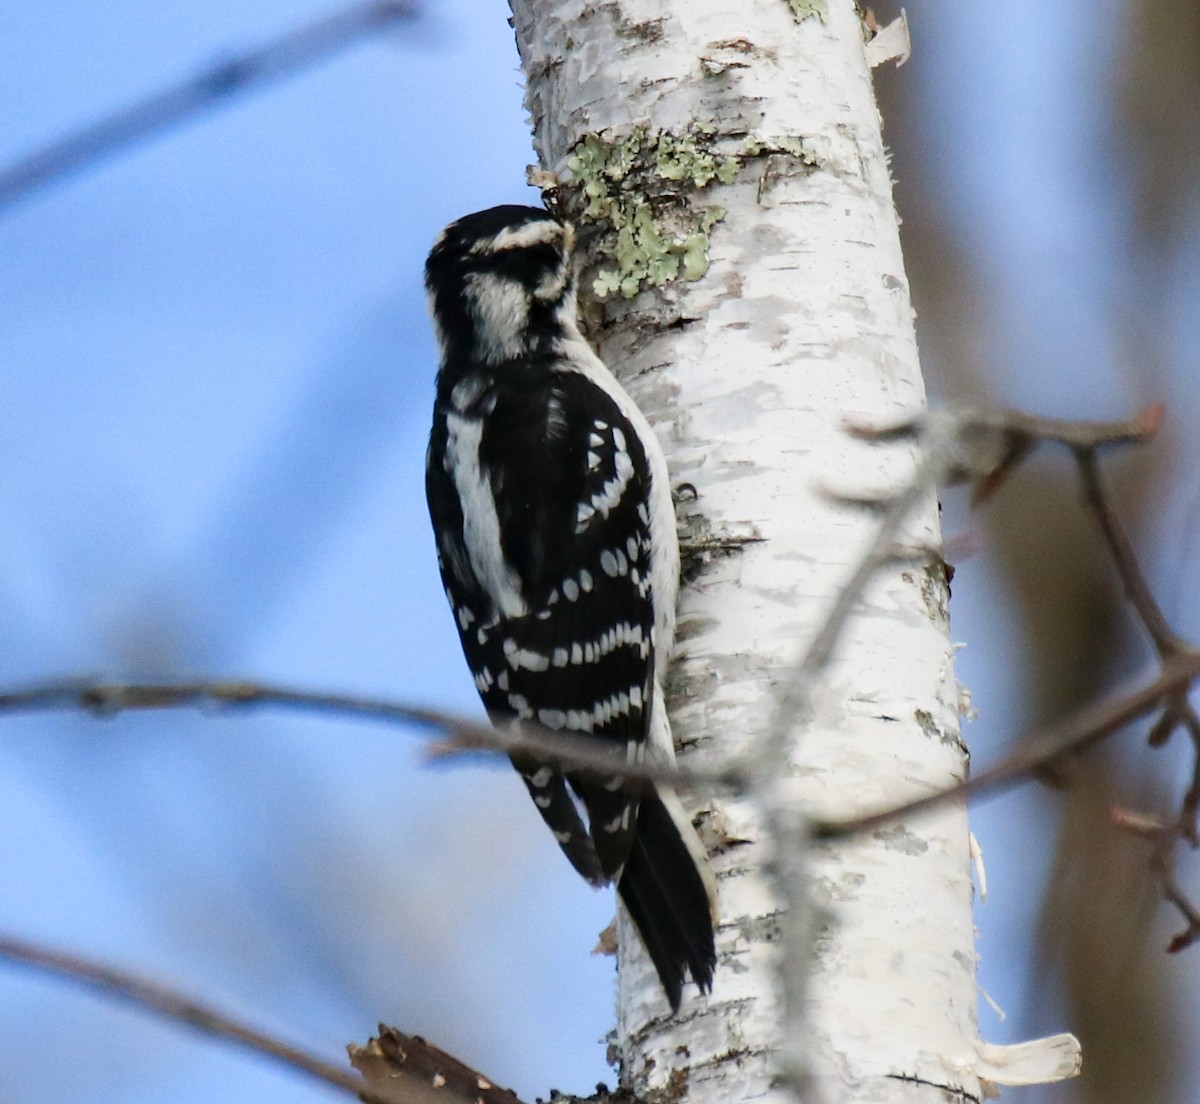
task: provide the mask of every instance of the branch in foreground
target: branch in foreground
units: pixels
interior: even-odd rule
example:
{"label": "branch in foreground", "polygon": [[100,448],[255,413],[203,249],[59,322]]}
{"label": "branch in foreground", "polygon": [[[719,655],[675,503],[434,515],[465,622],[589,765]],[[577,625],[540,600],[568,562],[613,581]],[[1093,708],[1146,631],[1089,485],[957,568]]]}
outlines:
{"label": "branch in foreground", "polygon": [[49,183],[219,103],[258,84],[289,75],[335,53],[358,38],[375,33],[415,14],[410,4],[399,0],[377,0],[358,4],[300,28],[264,46],[233,57],[205,69],[176,86],[156,94],[55,141],[0,170],[0,210]]}
{"label": "branch in foreground", "polygon": [[[243,707],[270,705],[392,723],[409,723],[445,734],[432,753],[440,758],[474,750],[533,752],[559,764],[636,781],[662,781],[747,789],[754,783],[749,771],[737,766],[708,771],[652,763],[632,764],[613,754],[606,741],[526,724],[508,732],[444,712],[376,699],[302,690],[241,679],[205,680],[171,683],[110,683],[68,678],[0,692],[0,713],[78,709],[108,717],[124,711],[188,707]],[[873,573],[893,555],[892,545],[905,517],[931,478],[951,467],[962,467],[983,480],[1011,462],[979,442],[989,436],[1009,449],[1022,442],[1053,441],[1081,451],[1142,441],[1156,430],[1162,418],[1161,407],[1148,407],[1135,419],[1119,422],[1065,422],[1012,412],[951,415],[935,425],[931,416],[880,429],[851,425],[849,431],[866,439],[884,441],[922,435],[930,454],[902,494],[888,502],[884,522],[854,574],[811,642],[781,697],[775,733],[795,723],[815,679],[826,664],[862,590]],[[1017,754],[968,781],[891,809],[841,822],[818,822],[812,827],[816,838],[833,839],[872,829],[944,801],[1001,788],[1055,759],[1081,750],[1171,698],[1174,702],[1200,673],[1200,652],[1183,647],[1171,633],[1178,654],[1164,664],[1162,676],[1144,688],[1083,709],[1060,724],[1029,738]],[[1200,783],[1189,804],[1192,814],[1200,804]],[[1088,490],[1104,501],[1103,488],[1097,483]],[[1176,723],[1188,725],[1191,712]]]}
{"label": "branch in foreground", "polygon": [[113,683],[85,678],[61,679],[0,691],[0,714],[54,711],[82,711],[107,718],[126,712],[192,707],[206,709],[276,706],[312,713],[395,724],[410,724],[442,734],[443,739],[430,748],[433,758],[450,758],[473,751],[534,753],[560,765],[607,778],[620,776],[632,783],[661,781],[687,785],[745,787],[745,775],[735,767],[701,770],[647,760],[640,763],[628,763],[623,747],[614,748],[611,741],[578,733],[553,730],[529,721],[516,728],[501,729],[444,712],[391,701],[292,688],[242,679],[215,679],[168,683]]}
{"label": "branch in foreground", "polygon": [[848,421],[847,431],[864,439],[879,442],[910,439],[928,439],[931,430],[937,432],[938,421],[949,419],[951,433],[942,432],[943,447],[952,446],[943,458],[945,464],[938,481],[957,483],[974,481],[972,504],[977,505],[992,495],[1039,443],[1057,444],[1076,451],[1090,451],[1124,445],[1144,443],[1158,431],[1166,410],[1160,403],[1144,407],[1134,418],[1117,421],[1071,421],[1042,417],[1013,410],[932,412],[888,426],[878,427]]}
{"label": "branch in foreground", "polygon": [[[600,740],[558,732],[506,734],[486,725],[439,711],[375,699],[301,690],[246,680],[216,680],[162,684],[110,683],[74,678],[0,692],[0,714],[51,711],[83,711],[109,718],[123,712],[179,708],[241,708],[277,706],[350,718],[415,725],[444,733],[447,741],[434,747],[434,756],[453,756],[470,750],[527,751],[542,754],[563,765],[580,766],[601,773],[623,773],[633,780],[666,781],[746,789],[749,780],[737,770],[696,771],[692,769],[616,761]],[[1001,790],[1053,761],[1078,752],[1154,710],[1166,698],[1185,689],[1200,673],[1200,651],[1188,650],[1171,660],[1160,676],[1149,683],[1085,707],[1058,724],[1022,737],[1020,750],[999,763],[954,786],[922,796],[904,804],[841,821],[816,821],[812,826],[813,838],[827,840],[846,838],[928,810],[944,802]]]}
{"label": "branch in foreground", "polygon": [[1177,953],[1200,941],[1200,911],[1179,884],[1175,867],[1179,843],[1186,842],[1195,850],[1200,844],[1200,722],[1187,699],[1187,691],[1181,687],[1168,701],[1161,717],[1152,730],[1148,741],[1151,746],[1160,746],[1175,728],[1182,727],[1189,733],[1193,747],[1192,774],[1175,820],[1164,823],[1159,817],[1120,808],[1112,810],[1112,821],[1119,827],[1143,838],[1151,844],[1150,868],[1159,882],[1162,896],[1183,918],[1186,927],[1172,938],[1167,948],[1169,953]]}
{"label": "branch in foreground", "polygon": [[[788,776],[793,734],[810,722],[812,695],[870,581],[894,558],[896,545],[911,513],[939,483],[971,478],[993,491],[1039,441],[1055,441],[1079,450],[1143,441],[1155,432],[1162,417],[1162,408],[1147,408],[1135,420],[1118,422],[1071,422],[1040,418],[1013,411],[986,412],[956,411],[927,412],[899,424],[884,428],[847,423],[849,433],[876,443],[915,441],[919,448],[917,466],[901,491],[880,503],[883,515],[866,550],[802,654],[793,673],[783,681],[757,775],[761,809],[769,836],[790,845],[777,847],[772,880],[781,905],[781,985],[784,1007],[783,1044],[779,1062],[797,1100],[809,1094],[807,1059],[807,973],[813,936],[808,907],[805,849],[806,827],[824,830],[824,839],[840,838],[835,825],[808,826],[783,794],[776,798],[770,781]],[[867,817],[846,828],[846,834],[867,829],[904,813],[888,809],[877,822]],[[962,791],[953,786],[906,810],[951,799]]]}
{"label": "branch in foreground", "polygon": [[209,1035],[228,1041],[361,1099],[369,1104],[409,1104],[409,1097],[390,1091],[386,1084],[369,1087],[359,1076],[299,1048],[284,1042],[162,985],[81,957],[8,936],[0,935],[0,958],[76,982],[109,996],[120,999]]}
{"label": "branch in foreground", "polygon": [[1111,819],[1116,826],[1151,843],[1150,868],[1159,881],[1162,897],[1177,910],[1185,921],[1185,928],[1173,937],[1167,947],[1168,953],[1177,953],[1200,941],[1200,910],[1195,906],[1179,884],[1175,867],[1175,849],[1181,837],[1186,831],[1181,822],[1165,823],[1159,817],[1118,807],[1112,810]]}

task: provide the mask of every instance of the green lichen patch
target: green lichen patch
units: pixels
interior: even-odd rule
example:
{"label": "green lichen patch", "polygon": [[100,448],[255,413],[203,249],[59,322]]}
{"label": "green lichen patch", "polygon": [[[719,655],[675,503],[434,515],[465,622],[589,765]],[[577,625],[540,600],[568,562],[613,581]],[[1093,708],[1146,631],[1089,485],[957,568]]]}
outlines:
{"label": "green lichen patch", "polygon": [[577,216],[580,222],[606,224],[608,229],[596,245],[603,263],[592,289],[601,300],[614,293],[630,299],[645,287],[656,287],[681,278],[694,282],[708,272],[711,230],[726,214],[718,204],[700,205],[694,197],[717,184],[732,185],[749,160],[786,154],[809,168],[820,166],[818,154],[801,136],[776,137],[746,136],[734,144],[725,138],[718,150],[716,126],[701,122],[680,133],[636,127],[620,138],[588,134],[576,144],[566,162],[583,208]]}
{"label": "green lichen patch", "polygon": [[740,166],[737,158],[717,154],[703,144],[716,132],[711,125],[697,125],[692,132],[679,137],[666,132],[659,135],[653,152],[655,173],[664,180],[687,182],[698,189],[704,188],[715,179],[728,185],[735,180]]}
{"label": "green lichen patch", "polygon": [[705,210],[702,216],[700,229],[685,240],[681,256],[683,268],[683,275],[686,280],[692,281],[699,280],[707,273],[709,266],[708,250],[709,240],[709,232],[715,224],[725,217],[725,209],[715,205]]}
{"label": "green lichen patch", "polygon": [[592,287],[600,299],[617,292],[630,299],[646,286],[659,286],[680,278],[696,281],[708,271],[709,231],[725,214],[716,204],[697,210],[683,200],[684,193],[702,191],[715,182],[732,183],[741,168],[741,159],[714,150],[715,126],[699,123],[683,133],[657,132],[639,126],[623,137],[610,140],[591,133],[577,143],[567,164],[585,202],[581,221],[608,222],[613,232],[600,243],[600,252],[616,267],[603,266]]}
{"label": "green lichen patch", "polygon": [[814,18],[824,21],[827,16],[827,0],[787,0],[788,6],[796,22],[800,23],[808,19]]}
{"label": "green lichen patch", "polygon": [[791,154],[799,158],[808,165],[813,166],[819,164],[819,158],[816,152],[804,139],[797,136],[789,136],[785,135],[775,140],[773,144],[777,150]]}

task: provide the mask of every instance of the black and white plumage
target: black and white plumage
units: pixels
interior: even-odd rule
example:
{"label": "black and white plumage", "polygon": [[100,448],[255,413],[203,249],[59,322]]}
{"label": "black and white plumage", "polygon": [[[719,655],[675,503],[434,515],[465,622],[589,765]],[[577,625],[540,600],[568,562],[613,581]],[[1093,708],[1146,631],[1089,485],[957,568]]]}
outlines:
{"label": "black and white plumage", "polygon": [[[661,690],[674,632],[679,555],[667,470],[660,446],[644,416],[584,340],[577,326],[571,228],[543,210],[506,205],[467,216],[446,227],[427,260],[426,282],[442,355],[425,481],[441,574],[477,688],[495,724],[535,721],[547,729],[587,733],[620,743],[632,762],[648,755],[670,762],[675,758]],[[701,843],[671,789],[587,778],[524,754],[512,757],[543,817],[576,870],[594,886],[614,881],[646,946],[674,1010],[687,974],[706,992],[714,971],[713,886]]]}

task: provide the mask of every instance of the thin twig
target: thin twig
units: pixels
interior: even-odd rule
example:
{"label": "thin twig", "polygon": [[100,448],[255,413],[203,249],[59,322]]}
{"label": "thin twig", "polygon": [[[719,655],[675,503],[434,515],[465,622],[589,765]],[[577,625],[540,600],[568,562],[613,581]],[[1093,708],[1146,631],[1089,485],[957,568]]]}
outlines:
{"label": "thin twig", "polygon": [[81,677],[52,680],[0,692],[0,713],[79,710],[108,719],[124,712],[187,707],[208,708],[246,708],[268,705],[388,723],[402,723],[443,732],[453,739],[461,739],[465,747],[486,739],[491,727],[447,713],[388,701],[330,692],[308,691],[246,679],[205,679],[156,683],[121,683]]}
{"label": "thin twig", "polygon": [[1160,852],[1152,861],[1152,865],[1159,877],[1162,895],[1165,900],[1176,908],[1185,920],[1186,927],[1171,939],[1167,947],[1167,952],[1174,954],[1190,947],[1200,940],[1200,912],[1180,886],[1177,879],[1174,860],[1174,847],[1168,851]]}
{"label": "thin twig", "polygon": [[627,761],[624,746],[614,747],[612,741],[582,733],[552,730],[532,722],[522,722],[518,728],[498,728],[445,712],[391,701],[334,693],[310,691],[244,679],[206,679],[168,683],[117,683],[75,677],[0,691],[0,714],[48,711],[84,711],[107,719],[124,712],[194,707],[199,709],[274,707],[394,724],[411,724],[444,736],[430,748],[432,758],[453,758],[471,750],[531,754],[577,771],[608,777],[620,776],[634,783],[641,781],[740,788],[746,780],[736,768],[710,769],[689,768],[648,759],[638,764]]}
{"label": "thin twig", "polygon": [[1043,417],[1015,410],[1007,410],[973,415],[972,420],[978,426],[999,429],[1005,432],[1023,434],[1043,442],[1056,443],[1072,448],[1098,448],[1118,445],[1143,443],[1155,434],[1161,425],[1165,410],[1162,404],[1152,404],[1143,408],[1134,418],[1115,421],[1066,420]]}
{"label": "thin twig", "polygon": [[1186,699],[1186,692],[1181,690],[1172,695],[1156,728],[1168,731],[1181,726],[1188,732],[1193,744],[1192,774],[1174,822],[1165,823],[1157,816],[1123,808],[1112,809],[1112,820],[1119,827],[1151,843],[1150,867],[1158,881],[1163,899],[1177,910],[1185,922],[1185,927],[1172,938],[1167,948],[1169,953],[1176,953],[1200,941],[1200,911],[1183,890],[1177,879],[1177,858],[1179,845],[1185,841],[1194,849],[1200,846],[1200,826],[1196,823],[1200,809],[1200,721]]}
{"label": "thin twig", "polygon": [[[0,713],[75,710],[110,718],[122,712],[194,707],[225,708],[280,707],[390,723],[411,723],[448,734],[448,743],[435,745],[435,755],[454,755],[467,749],[534,752],[551,760],[604,773],[625,773],[630,779],[745,788],[750,780],[734,770],[702,770],[615,761],[602,740],[575,733],[523,731],[518,737],[449,713],[387,701],[340,694],[306,691],[248,680],[216,680],[172,683],[128,684],[75,679],[48,682],[0,692]],[[1161,676],[1145,686],[1086,707],[1058,725],[1023,737],[1021,751],[969,780],[896,807],[844,821],[814,823],[813,835],[822,839],[836,839],[867,831],[941,802],[998,790],[1063,755],[1077,752],[1154,709],[1167,696],[1185,687],[1200,674],[1200,652],[1189,650],[1174,659]]]}
{"label": "thin twig", "polygon": [[99,160],[256,85],[294,73],[341,50],[355,40],[414,16],[416,10],[404,0],[372,0],[343,10],[302,27],[266,45],[229,58],[204,69],[174,87],[158,93],[50,143],[0,171],[0,210],[51,182]]}
{"label": "thin twig", "polygon": [[1148,631],[1160,658],[1166,659],[1184,649],[1185,645],[1172,629],[1152,593],[1138,562],[1130,541],[1105,491],[1094,447],[1076,447],[1074,451],[1086,502],[1097,522],[1121,580],[1124,593]]}
{"label": "thin twig", "polygon": [[1194,848],[1200,848],[1200,831],[1198,827],[1197,820],[1200,815],[1200,719],[1184,698],[1184,706],[1185,716],[1181,726],[1189,733],[1193,747],[1193,770],[1188,788],[1181,803],[1179,817],[1179,829],[1182,837]]}
{"label": "thin twig", "polygon": [[[1167,950],[1175,954],[1200,940],[1200,911],[1183,890],[1177,879],[1177,853],[1181,842],[1200,847],[1200,827],[1196,821],[1200,812],[1200,719],[1188,699],[1190,681],[1167,694],[1161,703],[1161,716],[1151,728],[1148,739],[1151,748],[1164,745],[1176,729],[1183,728],[1192,737],[1193,773],[1174,820],[1166,825],[1145,814],[1114,809],[1113,820],[1120,827],[1146,838],[1152,844],[1149,867],[1158,881],[1162,898],[1174,907],[1184,919],[1185,928],[1172,939]],[[1153,594],[1138,561],[1136,553],[1105,488],[1094,446],[1074,445],[1073,450],[1086,503],[1096,521],[1120,579],[1124,593],[1151,638],[1161,664],[1165,666],[1188,650],[1188,646],[1174,631]],[[1161,421],[1161,408],[1157,408],[1157,418]]]}
{"label": "thin twig", "polygon": [[[1127,597],[1151,637],[1159,659],[1161,676],[1146,688],[1081,711],[1066,722],[1027,740],[1014,755],[970,780],[906,804],[842,822],[815,825],[814,836],[830,840],[869,830],[947,801],[1001,788],[1067,754],[1078,752],[1139,717],[1160,709],[1160,717],[1150,728],[1148,742],[1154,748],[1166,743],[1176,729],[1185,728],[1193,741],[1193,774],[1174,821],[1165,824],[1148,814],[1115,809],[1114,822],[1152,842],[1150,864],[1164,899],[1179,911],[1188,926],[1172,940],[1169,950],[1176,951],[1200,940],[1200,911],[1184,893],[1176,878],[1176,852],[1181,841],[1200,847],[1200,717],[1187,698],[1197,674],[1197,652],[1174,632],[1149,587],[1127,534],[1105,490],[1097,457],[1099,448],[1145,441],[1159,429],[1165,413],[1163,405],[1145,407],[1134,420],[1118,422],[1068,422],[1009,411],[960,416],[958,438],[969,447],[955,464],[959,478],[975,480],[974,503],[989,497],[1039,443],[1051,442],[1066,446],[1074,455],[1086,503],[1097,523]],[[881,430],[857,429],[861,436],[882,440],[916,437],[927,430],[927,416]]]}
{"label": "thin twig", "polygon": [[1070,448],[1096,448],[1127,444],[1143,443],[1159,430],[1165,411],[1162,404],[1152,404],[1142,409],[1134,418],[1114,421],[1066,420],[1043,417],[1012,409],[989,410],[961,409],[957,411],[926,412],[889,426],[879,426],[850,421],[846,423],[847,431],[863,439],[877,441],[912,439],[926,431],[932,419],[950,417],[957,425],[957,434],[964,445],[971,445],[971,439],[987,433],[1001,434],[1010,437],[1026,437],[1035,442],[1057,443]]}
{"label": "thin twig", "polygon": [[[1112,822],[1119,828],[1150,843],[1152,848],[1149,861],[1150,869],[1158,881],[1162,898],[1179,912],[1186,926],[1172,938],[1167,947],[1168,953],[1176,953],[1189,947],[1200,940],[1200,911],[1183,890],[1177,879],[1176,859],[1179,841],[1195,831],[1194,822],[1189,824],[1183,811],[1174,823],[1164,823],[1160,816],[1116,806],[1110,813]],[[1189,792],[1195,791],[1200,780],[1200,757],[1196,758],[1193,770],[1193,776]]]}
{"label": "thin twig", "polygon": [[955,483],[974,481],[972,505],[978,505],[993,495],[1040,443],[1055,443],[1071,449],[1097,449],[1144,442],[1156,433],[1164,417],[1164,406],[1157,404],[1145,407],[1132,419],[1117,421],[1068,421],[1036,416],[1013,410],[965,410],[927,413],[887,426],[871,426],[852,422],[847,425],[848,432],[867,440],[882,442],[928,437],[939,419],[953,428],[952,436],[943,433],[943,443],[955,446],[947,454],[938,482]]}
{"label": "thin twig", "polygon": [[130,1003],[206,1034],[226,1040],[372,1104],[397,1104],[405,1098],[387,1091],[386,1087],[371,1087],[357,1074],[247,1025],[213,1008],[157,983],[85,958],[0,933],[0,959],[30,967],[57,977],[70,980],[107,995]]}

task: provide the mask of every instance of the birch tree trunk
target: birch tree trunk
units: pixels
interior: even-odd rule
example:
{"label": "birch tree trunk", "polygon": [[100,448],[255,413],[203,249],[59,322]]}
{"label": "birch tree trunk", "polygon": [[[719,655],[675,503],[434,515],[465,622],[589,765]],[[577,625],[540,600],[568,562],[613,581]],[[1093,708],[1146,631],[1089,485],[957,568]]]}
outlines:
{"label": "birch tree trunk", "polygon": [[[644,409],[664,441],[674,481],[696,489],[681,506],[685,570],[671,706],[684,763],[715,764],[752,753],[768,734],[779,689],[870,538],[875,519],[824,492],[878,493],[899,488],[914,468],[911,448],[849,440],[842,419],[885,425],[921,411],[925,401],[889,177],[858,14],[850,0],[511,0],[544,184],[579,227],[591,261],[580,292],[598,350]],[[964,810],[954,808],[813,854],[810,883],[817,921],[805,1039],[821,1102],[980,1099],[968,839]],[[967,756],[960,739],[935,496],[931,493],[905,536],[912,557],[879,574],[856,611],[790,759],[794,798],[816,816],[849,816],[961,779]],[[622,923],[618,1023],[622,1083],[637,1093],[670,1089],[670,1099],[740,1101],[781,1095],[772,1058],[782,1042],[777,984],[780,907],[763,872],[770,853],[753,800],[698,795],[700,825],[714,854],[722,905],[716,985],[708,1000],[691,991],[672,1020],[629,923]]]}

